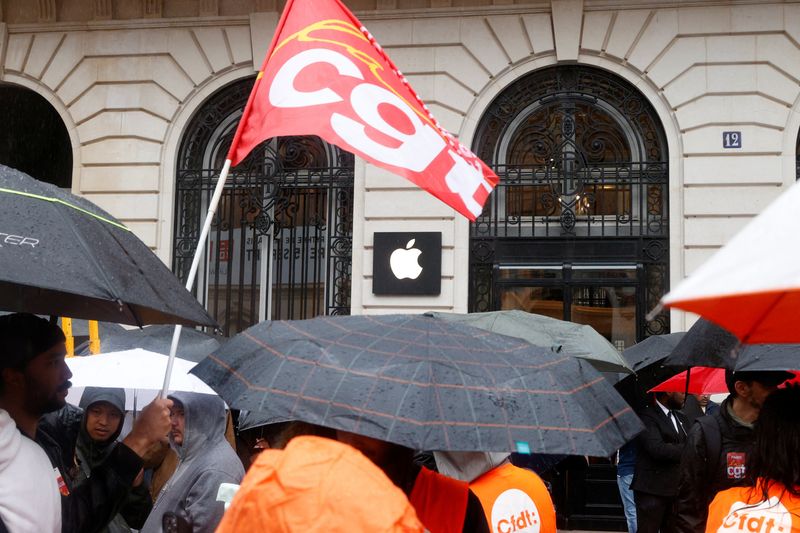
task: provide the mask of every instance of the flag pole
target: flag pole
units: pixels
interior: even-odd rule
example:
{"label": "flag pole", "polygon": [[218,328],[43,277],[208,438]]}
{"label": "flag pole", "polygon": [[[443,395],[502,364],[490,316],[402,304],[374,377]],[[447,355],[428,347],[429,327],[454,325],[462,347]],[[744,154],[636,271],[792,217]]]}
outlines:
{"label": "flag pole", "polygon": [[[186,284],[186,289],[191,292],[203,253],[205,244],[225,185],[231,164],[231,159],[226,159],[217,182],[199,238],[197,246],[189,272]],[[171,342],[170,351],[162,389],[159,396],[161,398],[165,397],[168,390],[172,371],[179,341],[182,329],[182,325],[176,325]]]}

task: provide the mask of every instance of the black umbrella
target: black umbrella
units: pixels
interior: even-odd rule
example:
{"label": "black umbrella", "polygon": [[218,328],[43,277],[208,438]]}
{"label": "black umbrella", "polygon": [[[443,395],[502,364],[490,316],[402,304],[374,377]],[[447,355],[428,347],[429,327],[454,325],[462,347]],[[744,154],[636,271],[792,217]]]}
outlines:
{"label": "black umbrella", "polygon": [[192,370],[222,396],[231,407],[269,414],[266,422],[297,420],[356,433],[418,449],[461,451],[526,451],[541,453],[607,456],[635,436],[643,427],[633,411],[588,362],[528,344],[522,340],[420,315],[324,317],[301,321],[263,322],[242,332]]}
{"label": "black umbrella", "polygon": [[685,336],[684,332],[650,336],[628,348],[623,352],[623,356],[634,371],[634,375],[622,374],[606,377],[612,382],[628,403],[637,409],[644,406],[647,400],[647,391],[658,384],[678,373],[677,369],[664,366],[663,362]]}
{"label": "black umbrella", "polygon": [[[138,329],[101,330],[99,336],[102,353],[122,351],[140,348],[153,352],[168,355],[175,327],[164,325],[153,325]],[[183,328],[178,347],[177,356],[190,361],[198,362],[218,348],[225,339],[224,337],[216,337],[191,328]],[[88,355],[88,342],[76,349],[76,355]]]}
{"label": "black umbrella", "polygon": [[136,325],[153,324],[216,325],[198,302],[156,256],[128,229],[92,203],[0,164],[0,309],[13,311],[91,319]]}
{"label": "black umbrella", "polygon": [[664,360],[664,365],[680,367],[701,366],[723,368],[732,368],[735,364],[735,349],[740,345],[737,337],[728,331],[712,322],[701,318],[686,333],[669,356]]}

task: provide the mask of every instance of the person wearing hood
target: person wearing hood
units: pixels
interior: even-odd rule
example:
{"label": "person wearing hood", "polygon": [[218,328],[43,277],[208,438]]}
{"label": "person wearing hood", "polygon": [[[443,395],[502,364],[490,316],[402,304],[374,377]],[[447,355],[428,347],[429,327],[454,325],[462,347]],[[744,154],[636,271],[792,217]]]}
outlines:
{"label": "person wearing hood", "polygon": [[194,533],[213,532],[221,520],[225,511],[224,503],[217,499],[220,485],[225,483],[238,485],[244,476],[243,465],[225,436],[227,417],[224,403],[218,396],[187,392],[176,392],[168,398],[174,402],[171,412],[172,429],[169,439],[179,458],[177,468],[156,499],[153,509],[142,530],[143,533],[161,533],[164,514],[170,513],[189,526]]}
{"label": "person wearing hood", "polygon": [[[105,461],[117,444],[117,440],[122,430],[125,410],[125,393],[123,389],[116,388],[86,387],[79,404],[83,410],[75,448],[75,460],[76,468],[71,472],[74,484],[84,483],[91,475],[91,471]],[[111,533],[130,532],[130,528],[137,529],[142,527],[148,516],[152,507],[152,501],[146,485],[142,483],[140,474],[119,512],[103,531]]]}

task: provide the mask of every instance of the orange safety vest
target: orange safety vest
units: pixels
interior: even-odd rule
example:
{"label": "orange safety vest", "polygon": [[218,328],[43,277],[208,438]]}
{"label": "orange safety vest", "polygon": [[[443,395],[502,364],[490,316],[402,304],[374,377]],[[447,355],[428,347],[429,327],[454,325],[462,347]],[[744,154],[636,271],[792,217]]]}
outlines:
{"label": "orange safety vest", "polygon": [[755,488],[749,487],[735,487],[718,493],[710,505],[706,532],[723,533],[800,533],[800,498],[785,492],[782,484],[775,482],[771,483],[768,490],[768,500],[763,500],[763,481],[759,479],[759,486]]}
{"label": "orange safety vest", "polygon": [[477,495],[481,502],[492,533],[556,533],[556,517],[554,505],[546,486],[534,472],[506,463],[485,473],[470,484],[470,489]]}
{"label": "orange safety vest", "polygon": [[426,468],[422,467],[417,477],[409,499],[425,529],[431,533],[462,533],[468,502],[469,485],[465,482],[453,479]]}

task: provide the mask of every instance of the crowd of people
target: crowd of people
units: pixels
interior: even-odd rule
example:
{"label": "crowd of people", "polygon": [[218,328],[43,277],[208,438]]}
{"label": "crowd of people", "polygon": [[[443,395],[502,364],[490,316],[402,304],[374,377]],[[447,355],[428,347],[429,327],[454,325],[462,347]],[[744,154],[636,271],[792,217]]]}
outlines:
{"label": "crowd of people", "polygon": [[[310,532],[555,533],[557,515],[546,484],[531,470],[512,464],[507,454],[438,452],[426,455],[393,443],[296,421],[252,424],[235,436],[232,414],[216,395],[180,392],[154,401],[138,413],[125,433],[126,401],[124,390],[87,387],[77,407],[65,403],[70,380],[63,332],[52,322],[25,313],[0,316],[0,532],[228,532],[241,531]],[[688,403],[681,393],[658,393],[640,414],[646,430],[619,453],[619,483],[630,531],[792,533],[800,530],[800,386],[777,387],[789,376],[781,372],[728,373],[729,397],[718,407],[703,396]],[[246,412],[239,416],[239,428],[245,428]]]}
{"label": "crowd of people", "polygon": [[647,429],[623,449],[618,464],[618,480],[630,533],[675,532],[681,533],[720,532],[787,533],[800,530],[800,508],[797,498],[800,490],[800,386],[778,387],[794,375],[783,371],[727,372],[726,379],[729,394],[721,404],[714,404],[707,395],[687,396],[683,393],[669,392],[656,393],[639,415]]}

